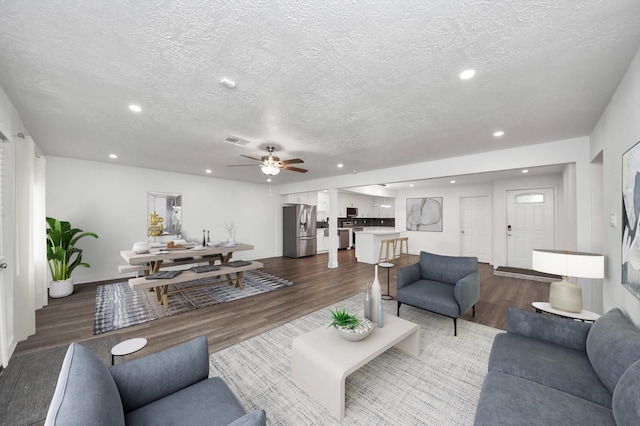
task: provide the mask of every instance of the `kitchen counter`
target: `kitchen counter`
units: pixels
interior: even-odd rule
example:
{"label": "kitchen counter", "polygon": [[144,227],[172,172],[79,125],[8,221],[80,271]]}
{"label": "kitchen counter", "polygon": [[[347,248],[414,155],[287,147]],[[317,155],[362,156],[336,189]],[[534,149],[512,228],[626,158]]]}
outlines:
{"label": "kitchen counter", "polygon": [[357,233],[359,237],[362,233],[363,234],[382,235],[397,234],[400,232],[398,231],[393,230],[377,229],[372,229],[370,230],[366,229],[362,231],[354,231],[354,233]]}
{"label": "kitchen counter", "polygon": [[377,264],[379,258],[381,243],[382,240],[400,238],[400,231],[390,230],[372,229],[374,230],[353,231],[357,235],[356,242],[356,258],[358,262],[373,264]]}

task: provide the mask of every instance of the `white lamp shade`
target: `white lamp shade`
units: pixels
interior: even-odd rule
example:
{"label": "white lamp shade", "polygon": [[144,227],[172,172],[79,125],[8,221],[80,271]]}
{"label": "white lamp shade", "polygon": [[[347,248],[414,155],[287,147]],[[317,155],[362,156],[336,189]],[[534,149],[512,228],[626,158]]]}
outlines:
{"label": "white lamp shade", "polygon": [[604,277],[604,255],[556,250],[552,250],[534,249],[532,256],[532,268],[537,271],[567,277],[592,278],[599,279]]}

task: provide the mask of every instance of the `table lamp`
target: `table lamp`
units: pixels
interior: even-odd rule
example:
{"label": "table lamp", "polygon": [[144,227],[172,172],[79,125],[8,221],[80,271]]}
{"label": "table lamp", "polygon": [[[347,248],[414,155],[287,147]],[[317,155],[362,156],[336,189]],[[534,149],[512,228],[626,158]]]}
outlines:
{"label": "table lamp", "polygon": [[604,255],[557,250],[534,249],[532,257],[532,269],[541,272],[563,276],[562,281],[550,283],[549,303],[552,308],[569,312],[579,312],[583,309],[581,288],[577,285],[568,281],[568,277],[589,278],[603,278],[604,266]]}

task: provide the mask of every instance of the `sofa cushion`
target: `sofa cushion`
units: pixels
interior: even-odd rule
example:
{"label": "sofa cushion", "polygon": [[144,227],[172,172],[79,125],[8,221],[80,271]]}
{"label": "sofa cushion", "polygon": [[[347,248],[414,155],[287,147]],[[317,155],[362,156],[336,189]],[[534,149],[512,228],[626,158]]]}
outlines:
{"label": "sofa cushion", "polygon": [[621,426],[634,426],[640,424],[640,359],[630,366],[625,372],[620,379],[613,394],[613,413],[617,424]]}
{"label": "sofa cushion", "polygon": [[[452,317],[458,317],[460,314],[460,308],[454,297],[454,292],[455,286],[445,283],[435,281],[431,281],[422,279],[399,289],[397,292],[397,301],[403,303]],[[429,286],[429,291],[425,292],[422,288]]]}
{"label": "sofa cushion", "polygon": [[257,410],[246,414],[242,417],[232,422],[227,426],[262,426],[266,425],[266,412],[263,410]]}
{"label": "sofa cushion", "polygon": [[126,425],[152,425],[157,426],[186,424],[194,426],[200,425],[225,426],[246,414],[244,410],[224,381],[218,377],[204,380],[130,412],[126,416]]}
{"label": "sofa cushion", "polygon": [[524,336],[582,351],[586,352],[586,339],[592,324],[579,321],[569,321],[566,319],[548,315],[543,315],[509,306],[507,317],[507,332]]}
{"label": "sofa cushion", "polygon": [[609,311],[595,322],[588,333],[586,345],[587,354],[596,373],[607,388],[613,393],[620,378],[629,367],[636,361],[640,359],[640,332],[619,309],[615,308]]}
{"label": "sofa cushion", "polygon": [[46,418],[45,425],[84,426],[88,425],[105,426],[124,425],[124,413],[117,387],[106,365],[90,351],[80,344],[72,343],[69,347],[65,356],[51,404]]}
{"label": "sofa cushion", "polygon": [[474,257],[444,256],[421,251],[419,262],[423,279],[454,284],[460,279],[470,274],[478,271],[478,259]]}
{"label": "sofa cushion", "polygon": [[526,425],[615,425],[614,417],[611,410],[604,407],[555,389],[514,376],[498,372],[489,372],[484,381],[475,417],[475,425],[479,426],[484,425],[491,426]]}
{"label": "sofa cushion", "polygon": [[592,367],[585,352],[547,342],[510,333],[502,333],[495,336],[489,361],[489,371],[505,373],[516,376],[565,392],[611,409],[612,395],[599,379]]}

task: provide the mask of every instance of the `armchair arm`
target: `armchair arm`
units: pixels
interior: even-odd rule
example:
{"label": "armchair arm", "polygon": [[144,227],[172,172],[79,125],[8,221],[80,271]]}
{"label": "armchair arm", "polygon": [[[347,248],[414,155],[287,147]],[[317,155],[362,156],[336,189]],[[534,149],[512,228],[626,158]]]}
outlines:
{"label": "armchair arm", "polygon": [[397,269],[397,290],[403,287],[419,280],[422,278],[421,270],[419,264],[418,263]]}
{"label": "armchair arm", "polygon": [[205,335],[170,348],[166,350],[111,367],[110,371],[117,385],[122,401],[123,408],[126,413],[208,378],[208,344]]}
{"label": "armchair arm", "polygon": [[533,338],[551,343],[558,344],[569,348],[586,351],[586,344],[587,336],[592,324],[564,319],[536,313],[519,309],[509,306],[507,316],[507,332]]}
{"label": "armchair arm", "polygon": [[462,278],[455,283],[454,296],[460,307],[460,315],[463,315],[469,309],[476,304],[480,297],[480,277],[478,272],[474,272]]}

